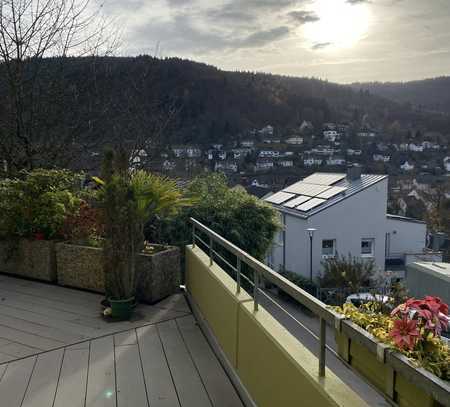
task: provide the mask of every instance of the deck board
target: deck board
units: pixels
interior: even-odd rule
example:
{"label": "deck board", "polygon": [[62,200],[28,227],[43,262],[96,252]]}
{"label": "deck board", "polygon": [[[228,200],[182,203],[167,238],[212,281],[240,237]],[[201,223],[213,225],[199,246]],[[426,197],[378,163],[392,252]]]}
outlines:
{"label": "deck board", "polygon": [[147,387],[149,403],[151,407],[176,407],[180,405],[171,374],[156,325],[136,329],[145,379]]}
{"label": "deck board", "polygon": [[47,407],[52,405],[54,400],[64,351],[61,349],[39,355],[37,359],[35,367],[23,402],[21,407]]}
{"label": "deck board", "polygon": [[221,407],[243,407],[241,400],[236,394],[232,385],[222,368],[218,360],[212,351],[208,343],[196,324],[195,320],[193,316],[187,316],[176,320],[178,326],[189,351],[198,370],[210,398],[214,406]]}
{"label": "deck board", "polygon": [[63,356],[63,360],[55,398],[54,403],[54,407],[84,407],[85,400],[89,352],[89,349],[66,349]]}
{"label": "deck board", "polygon": [[86,402],[86,407],[116,407],[116,392],[115,387],[116,383],[115,374],[114,343],[112,335],[106,337],[92,340],[90,346],[90,354],[88,376]]}
{"label": "deck board", "polygon": [[20,407],[24,397],[36,360],[36,356],[9,363],[7,368],[0,383],[0,399],[2,407]]}
{"label": "deck board", "polygon": [[171,368],[173,378],[177,392],[182,403],[183,407],[211,407],[211,403],[206,392],[200,377],[194,364],[188,353],[182,338],[179,332],[175,321],[168,321],[157,325],[167,359]]}
{"label": "deck board", "polygon": [[[123,407],[131,406],[136,407],[148,407],[147,393],[137,344],[128,344],[115,346],[117,393],[117,407]],[[136,335],[134,329],[132,334]]]}

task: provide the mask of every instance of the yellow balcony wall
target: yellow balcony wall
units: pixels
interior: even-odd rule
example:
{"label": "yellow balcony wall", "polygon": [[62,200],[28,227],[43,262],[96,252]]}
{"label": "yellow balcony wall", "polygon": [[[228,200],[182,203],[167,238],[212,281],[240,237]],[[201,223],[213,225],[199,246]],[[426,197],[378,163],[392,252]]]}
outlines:
{"label": "yellow balcony wall", "polygon": [[327,369],[325,378],[320,378],[318,374],[318,359],[282,326],[261,306],[257,312],[253,312],[253,302],[248,294],[242,290],[240,295],[236,295],[236,283],[216,264],[210,265],[208,256],[197,247],[188,246],[186,250],[186,287],[190,297],[211,329],[242,383],[258,407],[273,407],[307,405],[322,407],[334,406],[367,406],[367,404],[333,373]]}

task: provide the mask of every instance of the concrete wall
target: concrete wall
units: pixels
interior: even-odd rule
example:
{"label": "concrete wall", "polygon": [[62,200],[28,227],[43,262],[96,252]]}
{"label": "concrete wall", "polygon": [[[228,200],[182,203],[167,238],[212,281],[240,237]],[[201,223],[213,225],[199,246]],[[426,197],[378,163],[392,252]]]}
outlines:
{"label": "concrete wall", "polygon": [[407,266],[405,278],[405,283],[410,295],[417,298],[423,298],[424,296],[431,295],[440,297],[445,303],[450,304],[450,265],[445,263],[430,264],[424,263],[414,263]]}
{"label": "concrete wall", "polygon": [[387,246],[388,251],[388,255],[411,253],[422,253],[426,245],[426,231],[427,229],[426,224],[390,218],[386,218],[386,233],[389,234]]}
{"label": "concrete wall", "polygon": [[[361,238],[375,238],[375,248],[374,259],[378,268],[384,271],[387,197],[387,179],[386,179],[353,196],[346,199],[306,219],[302,219],[286,213],[286,238],[285,242],[286,262],[286,269],[296,272],[309,278],[309,250],[310,244],[306,229],[311,228],[317,229],[314,235],[313,244],[313,273],[315,278],[321,269],[322,255],[322,240],[329,239],[335,239],[337,252],[344,255],[351,253],[355,256],[361,256]],[[282,249],[277,249],[273,255],[273,263],[276,270],[283,264]]]}
{"label": "concrete wall", "polygon": [[327,368],[325,379],[318,377],[318,359],[308,350],[266,311],[261,306],[256,313],[253,309],[253,303],[248,294],[243,291],[236,296],[236,283],[216,264],[210,266],[208,256],[197,247],[187,246],[186,251],[186,286],[189,294],[223,350],[227,358],[254,401],[260,407],[269,407],[306,405],[323,407],[332,406],[366,406],[367,404]]}

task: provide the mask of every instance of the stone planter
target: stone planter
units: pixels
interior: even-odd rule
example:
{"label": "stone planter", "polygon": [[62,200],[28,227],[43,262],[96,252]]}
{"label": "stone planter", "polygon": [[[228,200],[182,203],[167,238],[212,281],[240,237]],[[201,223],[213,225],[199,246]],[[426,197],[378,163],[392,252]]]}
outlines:
{"label": "stone planter", "polygon": [[56,247],[57,279],[58,285],[90,290],[96,292],[101,293],[105,292],[104,276],[103,271],[102,249],[93,247],[76,245],[64,243],[58,243]]}
{"label": "stone planter", "polygon": [[[180,282],[180,258],[179,249],[175,247],[167,247],[166,249],[152,255],[144,254],[139,255],[136,263],[137,271],[137,297],[139,301],[155,303],[172,294],[178,290]],[[71,287],[85,289],[101,293],[105,293],[105,281],[103,271],[102,249],[85,246],[81,246],[64,243],[59,243],[56,247],[57,271],[58,284]]]}
{"label": "stone planter", "polygon": [[20,239],[16,241],[0,241],[0,272],[50,282],[56,282],[56,268],[55,241],[36,240]]}
{"label": "stone planter", "polygon": [[[435,407],[450,406],[450,384],[422,368],[416,368],[401,354],[383,348],[382,344],[378,344],[374,337],[364,330],[349,321],[344,321],[342,325],[342,332],[336,331],[336,340],[338,355],[342,358],[391,400],[401,407]],[[380,357],[379,350],[385,350],[384,362]]]}

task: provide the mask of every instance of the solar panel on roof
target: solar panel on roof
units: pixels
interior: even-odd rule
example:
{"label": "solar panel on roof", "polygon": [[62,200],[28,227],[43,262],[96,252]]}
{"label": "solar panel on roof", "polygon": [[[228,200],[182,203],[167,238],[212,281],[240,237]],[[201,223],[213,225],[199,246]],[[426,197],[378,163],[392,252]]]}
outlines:
{"label": "solar panel on roof", "polygon": [[311,184],[301,181],[288,187],[283,190],[285,192],[292,193],[300,195],[304,195],[308,196],[313,197],[321,193],[330,188],[329,186]]}
{"label": "solar panel on roof", "polygon": [[306,212],[320,205],[327,201],[324,199],[316,198],[312,198],[312,199],[296,207],[297,210],[301,211]]}
{"label": "solar panel on roof", "polygon": [[293,208],[311,199],[311,197],[301,195],[284,203],[283,206],[290,208]]}
{"label": "solar panel on roof", "polygon": [[327,199],[331,199],[333,197],[345,191],[348,188],[342,187],[331,187],[331,188],[325,191],[318,195],[317,194],[317,198]]}
{"label": "solar panel on roof", "polygon": [[303,179],[303,182],[322,185],[326,185],[330,186],[341,180],[345,178],[346,176],[345,174],[323,173],[315,173],[310,176]]}
{"label": "solar panel on roof", "polygon": [[272,195],[265,199],[267,202],[275,204],[280,204],[296,196],[294,194],[281,191]]}

